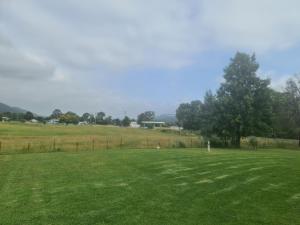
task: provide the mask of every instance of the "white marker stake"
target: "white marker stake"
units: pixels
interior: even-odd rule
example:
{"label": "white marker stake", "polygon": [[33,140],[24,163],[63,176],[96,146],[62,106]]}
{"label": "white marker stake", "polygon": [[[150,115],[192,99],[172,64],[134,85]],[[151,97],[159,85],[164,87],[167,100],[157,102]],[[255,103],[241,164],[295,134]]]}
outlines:
{"label": "white marker stake", "polygon": [[208,146],[207,144],[208,150],[209,153],[210,151],[210,141],[208,141]]}

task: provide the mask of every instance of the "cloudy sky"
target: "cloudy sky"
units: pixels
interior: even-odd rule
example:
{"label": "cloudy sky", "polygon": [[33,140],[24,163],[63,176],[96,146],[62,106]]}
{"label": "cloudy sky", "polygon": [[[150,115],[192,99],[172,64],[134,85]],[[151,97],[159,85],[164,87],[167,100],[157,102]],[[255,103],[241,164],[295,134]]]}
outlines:
{"label": "cloudy sky", "polygon": [[288,76],[300,72],[300,1],[296,0],[153,0],[42,0],[0,0],[0,102],[22,107],[43,115],[49,115],[54,108],[59,108],[64,111],[71,110],[78,113],[103,111],[114,116],[123,116],[125,112],[132,117],[145,110],[155,110],[157,114],[174,113],[178,103],[202,98],[207,89],[215,90],[220,84],[224,68],[236,51],[255,52],[261,66],[259,72],[263,76],[272,78],[274,88],[280,88]]}

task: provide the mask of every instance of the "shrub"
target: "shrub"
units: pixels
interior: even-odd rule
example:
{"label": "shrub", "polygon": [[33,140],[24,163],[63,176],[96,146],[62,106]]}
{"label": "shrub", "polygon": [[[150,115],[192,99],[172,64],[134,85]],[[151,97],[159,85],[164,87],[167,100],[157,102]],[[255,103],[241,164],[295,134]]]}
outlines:
{"label": "shrub", "polygon": [[178,141],[177,146],[179,148],[186,148],[186,144],[182,141]]}
{"label": "shrub", "polygon": [[255,136],[251,136],[247,138],[249,139],[248,140],[249,146],[253,148],[253,149],[257,149],[258,145],[258,141],[256,137]]}

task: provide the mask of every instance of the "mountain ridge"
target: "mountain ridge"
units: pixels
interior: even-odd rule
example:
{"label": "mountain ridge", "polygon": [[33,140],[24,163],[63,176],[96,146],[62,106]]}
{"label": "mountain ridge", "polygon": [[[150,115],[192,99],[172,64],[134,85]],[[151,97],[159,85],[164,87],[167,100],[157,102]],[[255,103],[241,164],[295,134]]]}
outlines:
{"label": "mountain ridge", "polygon": [[8,105],[0,102],[0,113],[8,112],[15,113],[26,113],[28,110],[23,109],[19,107],[11,106]]}

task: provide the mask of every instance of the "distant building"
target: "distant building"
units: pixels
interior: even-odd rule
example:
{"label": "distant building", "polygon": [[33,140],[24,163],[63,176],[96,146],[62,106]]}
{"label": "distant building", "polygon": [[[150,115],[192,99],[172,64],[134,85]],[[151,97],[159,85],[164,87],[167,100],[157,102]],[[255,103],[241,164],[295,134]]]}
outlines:
{"label": "distant building", "polygon": [[165,125],[165,122],[151,121],[142,121],[141,123],[142,127],[146,128],[147,127],[161,127]]}
{"label": "distant building", "polygon": [[59,119],[51,119],[46,123],[51,124],[58,124],[59,123]]}
{"label": "distant building", "polygon": [[170,126],[169,129],[172,130],[179,131],[183,129],[182,127],[176,126]]}
{"label": "distant building", "polygon": [[29,122],[34,123],[38,123],[39,121],[35,119],[33,119]]}
{"label": "distant building", "polygon": [[86,121],[81,121],[83,122],[79,122],[78,125],[83,126],[83,125],[87,125],[90,124]]}
{"label": "distant building", "polygon": [[131,128],[140,128],[140,125],[136,122],[131,122],[130,125]]}
{"label": "distant building", "polygon": [[2,122],[5,122],[9,120],[9,118],[7,117],[2,117]]}

